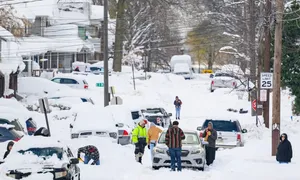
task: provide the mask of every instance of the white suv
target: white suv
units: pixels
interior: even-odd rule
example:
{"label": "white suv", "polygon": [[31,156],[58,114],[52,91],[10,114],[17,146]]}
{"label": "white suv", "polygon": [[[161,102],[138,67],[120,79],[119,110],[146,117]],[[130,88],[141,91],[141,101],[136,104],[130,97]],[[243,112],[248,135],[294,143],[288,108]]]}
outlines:
{"label": "white suv", "polygon": [[222,88],[236,88],[237,86],[238,77],[237,77],[233,75],[228,73],[219,72],[215,74],[214,77],[211,82],[210,91],[213,92],[214,92],[215,89]]}
{"label": "white suv", "polygon": [[200,138],[202,138],[203,133],[208,126],[208,122],[212,122],[213,126],[213,127],[217,132],[216,148],[228,148],[239,147],[244,146],[245,140],[244,135],[247,131],[246,129],[242,129],[240,124],[238,120],[218,120],[206,119],[202,126],[196,128],[199,132],[200,130]]}
{"label": "white suv", "polygon": [[59,84],[64,84],[72,88],[81,89],[88,89],[89,86],[86,80],[79,77],[65,76],[57,76],[50,80],[52,81]]}

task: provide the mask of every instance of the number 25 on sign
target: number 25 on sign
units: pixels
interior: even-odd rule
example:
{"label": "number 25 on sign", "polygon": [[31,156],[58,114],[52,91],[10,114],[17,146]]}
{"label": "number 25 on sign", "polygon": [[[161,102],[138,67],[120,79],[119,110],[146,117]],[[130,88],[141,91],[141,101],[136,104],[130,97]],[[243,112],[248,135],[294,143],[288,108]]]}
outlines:
{"label": "number 25 on sign", "polygon": [[260,79],[260,83],[261,89],[272,89],[273,87],[273,73],[268,73],[264,72],[262,73],[261,74]]}

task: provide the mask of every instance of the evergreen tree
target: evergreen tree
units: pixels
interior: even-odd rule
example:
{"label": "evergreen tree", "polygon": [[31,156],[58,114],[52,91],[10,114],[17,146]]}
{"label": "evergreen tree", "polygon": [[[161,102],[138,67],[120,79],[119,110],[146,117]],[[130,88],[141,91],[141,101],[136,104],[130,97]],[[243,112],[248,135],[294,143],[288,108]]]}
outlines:
{"label": "evergreen tree", "polygon": [[294,0],[291,6],[286,9],[284,17],[283,30],[283,46],[282,69],[282,84],[290,88],[293,95],[295,95],[295,102],[294,113],[299,115],[300,111],[300,48],[300,9],[300,4],[295,0]]}

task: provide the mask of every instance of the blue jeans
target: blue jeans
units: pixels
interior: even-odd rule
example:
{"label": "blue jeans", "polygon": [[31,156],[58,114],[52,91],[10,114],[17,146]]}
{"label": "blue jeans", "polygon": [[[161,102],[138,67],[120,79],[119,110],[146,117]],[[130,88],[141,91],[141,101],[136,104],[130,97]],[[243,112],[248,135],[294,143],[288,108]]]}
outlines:
{"label": "blue jeans", "polygon": [[169,148],[169,152],[171,157],[171,170],[175,171],[175,161],[177,164],[177,170],[180,171],[181,171],[181,148]]}
{"label": "blue jeans", "polygon": [[152,163],[153,159],[153,153],[154,155],[153,149],[155,146],[155,144],[154,143],[150,143],[150,150],[151,160]]}
{"label": "blue jeans", "polygon": [[[84,164],[88,164],[91,159],[89,156],[84,156]],[[94,163],[96,163],[96,165],[100,165],[100,160],[98,160]]]}
{"label": "blue jeans", "polygon": [[176,120],[177,118],[180,119],[180,113],[181,107],[175,107],[176,111]]}

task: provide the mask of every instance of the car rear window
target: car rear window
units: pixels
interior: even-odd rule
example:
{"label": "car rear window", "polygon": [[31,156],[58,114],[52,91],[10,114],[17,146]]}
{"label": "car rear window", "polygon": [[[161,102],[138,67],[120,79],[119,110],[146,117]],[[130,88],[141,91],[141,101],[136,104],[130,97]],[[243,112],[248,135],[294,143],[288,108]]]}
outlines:
{"label": "car rear window", "polygon": [[9,131],[10,131],[12,135],[16,138],[21,138],[22,136],[22,134],[14,129],[10,129]]}
{"label": "car rear window", "polygon": [[237,132],[239,131],[239,130],[236,122],[234,121],[222,120],[216,120],[210,121],[212,120],[206,120],[203,126],[202,125],[202,129],[204,129],[208,127],[208,123],[211,122],[213,123],[213,128],[217,131],[234,132],[232,131]]}
{"label": "car rear window", "polygon": [[139,119],[140,116],[139,111],[132,111],[131,113],[133,121],[134,120]]}
{"label": "car rear window", "polygon": [[144,113],[155,114],[162,113],[161,110],[161,109],[156,108],[158,109],[154,108],[152,109],[148,109],[144,110]]}

